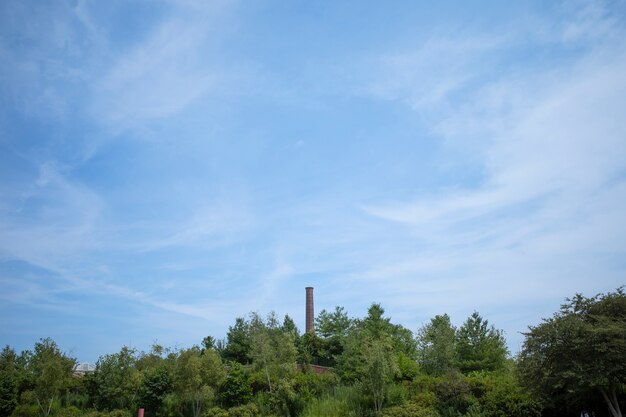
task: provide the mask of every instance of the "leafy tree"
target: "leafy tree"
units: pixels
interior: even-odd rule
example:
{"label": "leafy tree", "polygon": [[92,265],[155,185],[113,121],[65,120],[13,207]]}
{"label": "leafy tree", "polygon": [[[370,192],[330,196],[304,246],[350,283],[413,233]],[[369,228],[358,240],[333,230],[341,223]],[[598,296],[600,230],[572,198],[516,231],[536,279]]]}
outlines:
{"label": "leafy tree", "polygon": [[418,332],[417,341],[419,353],[419,360],[422,367],[427,373],[434,374],[442,374],[455,367],[457,362],[456,341],[456,329],[452,326],[448,314],[437,315],[427,324],[422,327]]}
{"label": "leafy tree", "polygon": [[167,369],[163,366],[157,368],[151,369],[144,374],[142,382],[139,388],[139,405],[145,409],[147,415],[155,416],[161,405],[166,395],[171,391],[172,385],[172,379]]}
{"label": "leafy tree", "polygon": [[353,322],[348,316],[343,307],[337,306],[331,314],[324,309],[318,314],[315,325],[316,333],[323,338],[344,338],[346,337]]}
{"label": "leafy tree", "polygon": [[202,413],[204,406],[208,404],[214,397],[215,390],[221,383],[224,377],[224,369],[219,355],[214,350],[205,350],[203,353],[199,348],[195,347],[181,352],[176,362],[174,374],[174,386],[175,390],[185,402],[191,406],[192,414],[195,417],[199,417]]}
{"label": "leafy tree", "polygon": [[86,382],[88,390],[96,408],[103,410],[128,409],[136,399],[139,387],[142,381],[142,377],[136,366],[137,359],[135,350],[125,346],[118,353],[105,355],[101,356],[96,363],[96,369]]}
{"label": "leafy tree", "polygon": [[35,399],[40,410],[43,416],[46,417],[50,414],[53,404],[72,382],[72,374],[76,361],[62,353],[54,341],[49,338],[45,338],[36,343],[34,347],[34,352],[29,362],[28,367],[33,376]]}
{"label": "leafy tree", "polygon": [[242,317],[237,317],[234,325],[229,327],[226,345],[222,352],[222,357],[226,360],[235,361],[242,364],[246,364],[250,363],[250,348],[251,344],[250,329],[250,324]]}
{"label": "leafy tree", "polygon": [[520,373],[527,386],[542,396],[548,405],[553,408],[577,408],[576,412],[588,408],[594,396],[601,396],[613,417],[622,417],[620,401],[626,380],[626,295],[621,287],[614,292],[600,294],[590,298],[578,294],[564,304],[558,312],[538,325],[529,327],[520,357]]}
{"label": "leafy tree", "polygon": [[335,366],[338,358],[343,352],[346,339],[354,324],[354,320],[349,318],[343,307],[336,306],[334,311],[330,313],[325,310],[323,310],[317,315],[315,328],[317,333],[310,337],[303,336],[301,340],[301,348],[306,347],[311,356],[309,362],[326,366]]}
{"label": "leafy tree", "polygon": [[382,336],[380,339],[374,339],[367,342],[363,353],[363,364],[361,370],[361,382],[367,394],[371,395],[374,405],[375,412],[380,412],[382,408],[389,386],[394,378],[398,373],[398,368],[392,354],[392,348],[389,339],[385,340]]}
{"label": "leafy tree", "polygon": [[11,414],[18,402],[18,365],[17,356],[14,350],[7,345],[0,354],[0,415],[7,416]]}
{"label": "leafy tree", "polygon": [[293,373],[295,369],[297,352],[292,334],[283,332],[273,314],[270,314],[265,322],[257,315],[254,313],[251,317],[250,332],[251,330],[251,347],[250,354],[254,368],[262,371],[265,375],[270,393],[272,390],[272,380],[276,380],[287,377]]}
{"label": "leafy tree", "polygon": [[235,362],[231,365],[226,377],[221,386],[219,397],[221,404],[226,407],[232,407],[245,404],[252,398],[252,390],[247,372],[244,369],[241,365]]}
{"label": "leafy tree", "polygon": [[478,312],[474,312],[457,331],[457,351],[459,367],[462,372],[481,371],[481,370],[492,371],[504,368],[508,352],[502,332],[489,325],[487,320],[483,319]]}
{"label": "leafy tree", "polygon": [[281,328],[281,330],[285,333],[291,334],[293,339],[293,340],[297,340],[299,337],[299,331],[295,323],[292,318],[288,315],[285,315]]}

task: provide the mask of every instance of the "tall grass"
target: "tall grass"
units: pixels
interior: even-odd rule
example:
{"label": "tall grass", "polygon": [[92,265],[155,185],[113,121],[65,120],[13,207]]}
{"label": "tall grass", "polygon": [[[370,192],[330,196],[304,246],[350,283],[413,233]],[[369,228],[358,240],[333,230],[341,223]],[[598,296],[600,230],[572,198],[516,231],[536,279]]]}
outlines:
{"label": "tall grass", "polygon": [[363,415],[363,397],[357,387],[352,387],[340,386],[335,388],[327,394],[319,398],[311,400],[307,405],[300,417],[355,417]]}

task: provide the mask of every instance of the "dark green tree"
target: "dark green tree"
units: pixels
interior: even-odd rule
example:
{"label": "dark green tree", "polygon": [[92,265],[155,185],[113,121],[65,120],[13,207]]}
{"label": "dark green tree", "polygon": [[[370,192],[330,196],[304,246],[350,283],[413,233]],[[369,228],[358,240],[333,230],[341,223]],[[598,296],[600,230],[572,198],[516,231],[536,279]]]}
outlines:
{"label": "dark green tree", "polygon": [[18,365],[18,357],[14,350],[8,346],[5,346],[0,354],[0,416],[9,416],[17,405],[18,401],[19,376]]}
{"label": "dark green tree", "polygon": [[315,328],[316,330],[314,337],[305,334],[301,342],[301,346],[308,346],[308,350],[311,354],[311,363],[327,366],[335,366],[338,358],[343,353],[345,341],[355,321],[349,318],[343,307],[337,306],[331,314],[324,309],[317,315]]}
{"label": "dark green tree", "polygon": [[172,379],[166,367],[163,366],[151,369],[144,373],[142,382],[139,388],[139,406],[145,408],[147,416],[156,416],[159,409],[165,397],[172,390]]}
{"label": "dark green tree", "polygon": [[462,372],[466,373],[474,371],[492,371],[503,369],[505,365],[508,351],[502,332],[489,325],[488,321],[482,318],[478,312],[474,312],[457,331],[457,355],[459,368]]}
{"label": "dark green tree", "polygon": [[238,363],[234,362],[229,368],[225,379],[220,388],[219,400],[222,405],[228,408],[248,403],[252,397],[252,390],[249,377],[243,366]]}
{"label": "dark green tree", "polygon": [[612,417],[623,417],[620,405],[624,397],[623,393],[626,382],[626,295],[621,287],[614,292],[600,294],[590,298],[578,294],[564,304],[558,312],[538,325],[529,327],[519,361],[520,372],[522,379],[528,387],[543,397],[548,407],[579,412],[583,410],[593,411],[589,405],[594,403],[594,397],[602,397]]}
{"label": "dark green tree", "polygon": [[353,322],[348,316],[343,307],[337,306],[331,314],[324,309],[318,314],[315,325],[316,333],[323,338],[339,338],[346,337]]}
{"label": "dark green tree", "polygon": [[248,364],[251,362],[250,357],[250,347],[251,343],[250,330],[250,324],[242,317],[237,317],[234,325],[229,327],[226,344],[222,352],[222,357],[227,361],[234,361],[243,364]]}
{"label": "dark green tree", "polygon": [[285,315],[281,328],[282,331],[286,333],[291,334],[294,340],[297,340],[299,336],[299,331],[295,323],[292,318],[288,315]]}
{"label": "dark green tree", "polygon": [[422,368],[427,373],[440,375],[455,367],[457,363],[456,338],[456,329],[452,326],[448,314],[437,315],[427,324],[422,327],[418,332],[417,337],[417,341],[419,353],[418,357]]}

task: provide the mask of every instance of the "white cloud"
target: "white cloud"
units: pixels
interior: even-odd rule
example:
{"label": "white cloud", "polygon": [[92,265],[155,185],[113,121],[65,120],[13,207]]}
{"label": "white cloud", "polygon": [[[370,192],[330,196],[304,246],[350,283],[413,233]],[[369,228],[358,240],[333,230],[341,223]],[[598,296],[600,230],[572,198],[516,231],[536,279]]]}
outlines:
{"label": "white cloud", "polygon": [[160,24],[145,40],[118,59],[95,88],[94,116],[109,126],[117,128],[132,127],[139,128],[143,122],[171,116],[181,112],[196,100],[214,89],[220,88],[225,71],[217,65],[215,47],[220,38],[219,28],[223,28],[224,11],[229,7],[224,1],[201,7],[194,2],[177,3],[174,7],[174,16]]}

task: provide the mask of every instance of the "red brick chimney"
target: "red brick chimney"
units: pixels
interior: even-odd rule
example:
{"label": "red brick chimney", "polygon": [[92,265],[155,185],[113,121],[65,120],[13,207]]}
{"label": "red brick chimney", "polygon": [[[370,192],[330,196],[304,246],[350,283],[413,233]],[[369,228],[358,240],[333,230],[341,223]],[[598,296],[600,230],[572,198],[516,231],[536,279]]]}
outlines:
{"label": "red brick chimney", "polygon": [[305,328],[306,333],[314,333],[314,310],[313,291],[313,287],[306,287],[306,323]]}

